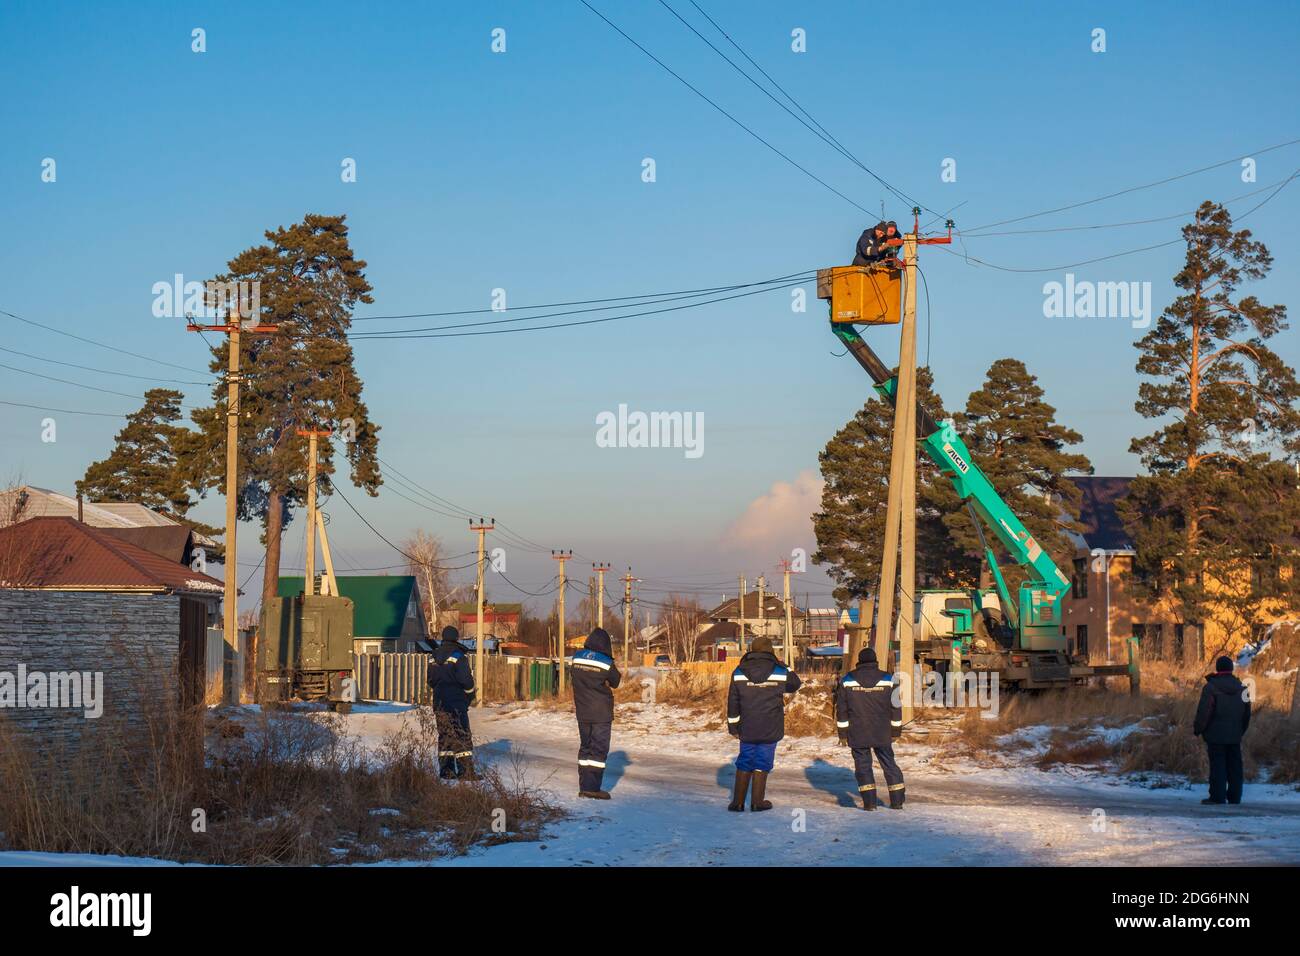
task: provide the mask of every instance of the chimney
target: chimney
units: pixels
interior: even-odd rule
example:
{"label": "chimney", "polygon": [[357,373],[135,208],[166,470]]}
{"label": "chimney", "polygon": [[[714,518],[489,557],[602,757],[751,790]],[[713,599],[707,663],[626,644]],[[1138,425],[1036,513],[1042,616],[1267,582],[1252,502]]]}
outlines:
{"label": "chimney", "polygon": [[83,502],[84,500],[82,494],[78,493],[77,498],[77,519],[79,523],[84,523],[84,507]]}

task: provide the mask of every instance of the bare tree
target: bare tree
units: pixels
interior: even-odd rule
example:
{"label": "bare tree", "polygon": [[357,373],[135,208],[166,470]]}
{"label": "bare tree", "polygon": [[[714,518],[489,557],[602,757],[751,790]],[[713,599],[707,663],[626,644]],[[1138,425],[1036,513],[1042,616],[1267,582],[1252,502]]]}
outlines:
{"label": "bare tree", "polygon": [[436,635],[439,610],[462,598],[468,588],[463,585],[452,585],[444,546],[438,536],[418,529],[404,541],[403,548],[409,559],[409,572],[416,577],[422,594],[428,605],[427,629],[431,636]]}
{"label": "bare tree", "polygon": [[671,663],[675,665],[697,659],[699,647],[699,639],[706,612],[695,598],[671,595],[661,613],[660,621],[664,626],[668,653]]}

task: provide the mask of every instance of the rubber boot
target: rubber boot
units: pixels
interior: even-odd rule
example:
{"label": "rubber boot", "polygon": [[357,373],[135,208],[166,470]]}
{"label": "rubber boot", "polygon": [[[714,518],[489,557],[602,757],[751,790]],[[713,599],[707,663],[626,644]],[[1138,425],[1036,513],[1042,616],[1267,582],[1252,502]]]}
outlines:
{"label": "rubber boot", "polygon": [[579,768],[579,780],[580,786],[579,797],[584,798],[606,800],[611,799],[610,794],[602,789],[603,771],[599,768],[585,766]]}
{"label": "rubber boot", "polygon": [[891,790],[889,794],[890,801],[889,805],[891,809],[898,810],[903,809],[905,798],[905,789]]}
{"label": "rubber boot", "polygon": [[457,758],[457,776],[461,779],[469,781],[478,781],[482,779],[480,775],[475,770],[473,757]]}
{"label": "rubber boot", "polygon": [[737,770],[735,778],[733,798],[727,809],[734,812],[743,812],[746,798],[751,783],[752,772]]}
{"label": "rubber boot", "polygon": [[439,761],[439,777],[443,780],[452,780],[456,779],[456,775],[455,758],[450,756],[440,756]]}
{"label": "rubber boot", "polygon": [[752,790],[750,806],[751,811],[755,812],[768,810],[772,809],[772,803],[764,799],[767,773],[760,771],[753,771]]}
{"label": "rubber boot", "polygon": [[860,795],[863,803],[863,809],[869,811],[874,811],[877,806],[877,796],[874,786],[872,788],[860,791]]}

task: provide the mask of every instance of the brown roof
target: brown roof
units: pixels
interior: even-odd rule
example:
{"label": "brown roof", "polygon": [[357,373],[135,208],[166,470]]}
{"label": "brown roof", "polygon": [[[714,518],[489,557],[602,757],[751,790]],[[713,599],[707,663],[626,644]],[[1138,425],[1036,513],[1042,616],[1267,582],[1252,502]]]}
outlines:
{"label": "brown roof", "polygon": [[157,525],[132,528],[106,528],[100,529],[103,533],[138,546],[176,563],[188,564],[193,546],[193,532],[188,527],[180,525]]}
{"label": "brown roof", "polygon": [[[781,594],[768,589],[765,593],[763,603],[765,619],[784,617],[785,611]],[[734,620],[739,616],[737,599],[733,598],[725,601],[720,605],[709,611],[707,616],[711,620]],[[760,592],[754,589],[745,595],[743,608],[745,620],[756,619],[760,616]],[[802,616],[803,612],[791,597],[791,608],[793,616]]]}
{"label": "brown roof", "polygon": [[68,517],[38,517],[0,529],[0,586],[59,589],[159,591],[219,596],[223,589],[222,582],[138,546]]}

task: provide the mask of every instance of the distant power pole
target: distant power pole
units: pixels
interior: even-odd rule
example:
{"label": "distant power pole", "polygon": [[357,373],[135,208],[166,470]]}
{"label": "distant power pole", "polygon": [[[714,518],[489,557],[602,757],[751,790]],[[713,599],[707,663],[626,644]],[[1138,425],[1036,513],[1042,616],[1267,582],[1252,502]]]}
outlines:
{"label": "distant power pole", "polygon": [[744,636],[744,601],[746,585],[746,579],[743,572],[739,577],[738,614],[738,647],[743,656],[746,650]]}
{"label": "distant power pole", "polygon": [[253,320],[251,325],[241,325],[239,303],[237,295],[234,303],[227,303],[227,319],[224,325],[201,326],[187,319],[187,330],[223,332],[229,335],[227,383],[225,496],[226,500],[226,522],[223,536],[224,560],[223,625],[226,660],[231,663],[231,680],[223,684],[223,699],[239,704],[238,688],[241,682],[235,668],[238,664],[238,583],[237,550],[238,426],[240,411],[240,386],[241,332],[260,334],[277,332],[279,326],[258,324],[256,316],[248,316]]}
{"label": "distant power pole", "polygon": [[300,436],[308,437],[308,477],[305,578],[305,594],[309,596],[315,594],[315,536],[317,521],[317,489],[318,437],[329,437],[333,433],[327,429],[299,429],[295,432]]}
{"label": "distant power pole", "polygon": [[790,577],[793,567],[793,562],[783,559],[780,563],[783,573],[783,597],[786,621],[785,628],[785,662],[787,666],[793,666],[794,643],[793,634],[792,608],[790,594]]}
{"label": "distant power pole", "polygon": [[478,522],[470,521],[470,529],[478,534],[477,555],[477,573],[476,596],[477,607],[476,628],[476,647],[475,651],[476,671],[475,679],[478,689],[476,707],[485,706],[485,650],[484,627],[484,571],[485,535],[487,531],[494,530],[495,524],[494,518],[486,522],[481,517]]}
{"label": "distant power pole", "polygon": [[760,573],[758,580],[759,597],[758,602],[758,622],[757,633],[766,636],[765,631],[765,576]]}
{"label": "distant power pole", "polygon": [[559,690],[562,694],[566,685],[565,665],[566,651],[565,597],[566,585],[566,562],[572,558],[572,550],[566,551],[560,551],[552,550],[551,557],[559,562],[558,634],[558,650]]}
{"label": "distant power pole", "polygon": [[596,598],[597,604],[597,620],[596,627],[603,629],[604,576],[605,572],[611,567],[608,563],[592,564],[598,576],[598,582]]}
{"label": "distant power pole", "polygon": [[624,601],[624,669],[627,670],[629,666],[629,637],[632,627],[632,584],[634,579],[629,565],[627,574],[623,578],[625,586]]}

